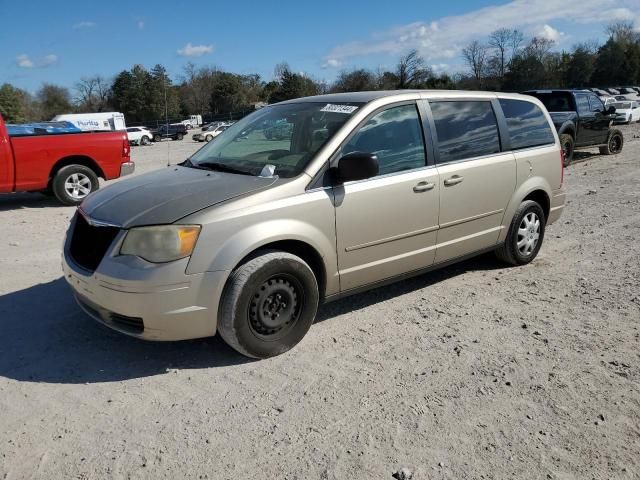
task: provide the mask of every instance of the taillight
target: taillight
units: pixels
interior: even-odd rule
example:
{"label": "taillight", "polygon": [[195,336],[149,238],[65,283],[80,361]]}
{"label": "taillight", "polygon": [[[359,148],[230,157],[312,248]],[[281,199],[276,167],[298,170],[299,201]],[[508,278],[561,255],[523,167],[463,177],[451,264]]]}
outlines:
{"label": "taillight", "polygon": [[130,146],[128,141],[128,137],[125,135],[123,135],[123,145],[122,156],[125,157],[129,157],[130,153]]}
{"label": "taillight", "polygon": [[565,156],[564,149],[561,148],[560,151],[560,158],[561,174],[561,178],[560,187],[562,187],[564,179],[564,164]]}

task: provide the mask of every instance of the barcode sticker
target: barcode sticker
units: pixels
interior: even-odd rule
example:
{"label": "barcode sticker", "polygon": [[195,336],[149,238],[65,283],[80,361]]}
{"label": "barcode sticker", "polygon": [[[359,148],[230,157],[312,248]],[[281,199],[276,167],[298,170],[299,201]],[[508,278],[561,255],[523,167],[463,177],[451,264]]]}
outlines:
{"label": "barcode sticker", "polygon": [[349,105],[345,105],[328,104],[319,111],[325,112],[342,113],[346,114],[350,114],[357,110],[358,106]]}

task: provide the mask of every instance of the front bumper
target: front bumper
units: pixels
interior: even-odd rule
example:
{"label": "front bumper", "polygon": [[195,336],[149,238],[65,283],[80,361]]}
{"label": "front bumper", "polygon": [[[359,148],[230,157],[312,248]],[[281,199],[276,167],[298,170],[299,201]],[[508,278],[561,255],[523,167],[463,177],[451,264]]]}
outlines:
{"label": "front bumper", "polygon": [[121,176],[125,176],[131,174],[135,171],[135,163],[130,161],[121,164],[120,175]]}
{"label": "front bumper", "polygon": [[218,304],[228,272],[225,271],[185,274],[189,258],[165,264],[151,264],[137,257],[127,256],[111,256],[107,254],[95,272],[89,273],[74,263],[65,247],[62,264],[65,279],[70,285],[81,308],[99,322],[123,333],[147,340],[180,340],[212,336],[216,334]]}

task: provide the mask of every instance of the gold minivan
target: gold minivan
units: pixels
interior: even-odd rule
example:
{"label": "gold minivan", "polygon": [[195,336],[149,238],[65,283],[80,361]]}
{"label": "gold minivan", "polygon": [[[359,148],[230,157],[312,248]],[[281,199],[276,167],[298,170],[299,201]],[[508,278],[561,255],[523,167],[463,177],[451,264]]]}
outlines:
{"label": "gold minivan", "polygon": [[288,351],[304,337],[314,320],[319,304],[493,250],[505,262],[520,266],[534,260],[541,247],[546,226],[559,218],[565,201],[561,147],[549,115],[537,98],[514,94],[455,91],[390,91],[335,94],[297,99],[265,107],[240,120],[181,164],[118,182],[87,197],[72,220],[65,243],[62,268],[80,306],[95,319],[121,332],[148,340],[179,340],[220,334],[229,345],[244,355],[261,359]]}

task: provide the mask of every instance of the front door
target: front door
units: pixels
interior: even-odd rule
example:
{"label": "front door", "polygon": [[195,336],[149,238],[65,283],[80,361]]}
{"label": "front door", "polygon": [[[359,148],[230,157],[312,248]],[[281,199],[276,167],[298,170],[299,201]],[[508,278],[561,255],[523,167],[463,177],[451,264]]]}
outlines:
{"label": "front door", "polygon": [[594,119],[593,134],[593,142],[596,144],[602,144],[607,143],[608,139],[609,130],[611,122],[611,118],[608,114],[607,116],[605,107],[602,101],[594,94],[589,94],[589,100],[591,112],[595,117]]}
{"label": "front door", "polygon": [[500,231],[505,210],[514,192],[516,180],[516,165],[514,155],[510,152],[501,153],[500,140],[496,117],[490,100],[466,100],[462,101],[432,101],[430,105],[436,129],[437,168],[440,180],[440,201],[439,230],[437,239],[436,262],[442,262],[496,245]]}
{"label": "front door", "polygon": [[438,222],[439,187],[438,174],[435,168],[427,166],[421,122],[416,103],[389,106],[374,114],[360,126],[341,149],[340,156],[357,151],[377,154],[380,170],[378,176],[366,180],[351,182],[334,187],[338,264],[342,292],[432,265],[434,259]]}

